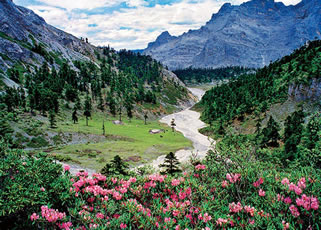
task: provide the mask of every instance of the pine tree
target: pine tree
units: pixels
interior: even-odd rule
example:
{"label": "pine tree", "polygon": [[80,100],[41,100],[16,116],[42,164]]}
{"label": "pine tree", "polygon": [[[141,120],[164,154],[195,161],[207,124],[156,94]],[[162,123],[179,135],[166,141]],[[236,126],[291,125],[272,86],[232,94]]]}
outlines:
{"label": "pine tree", "polygon": [[49,113],[49,118],[50,126],[51,128],[55,128],[56,126],[56,118],[55,120],[56,115],[54,111],[52,109]]}
{"label": "pine tree", "polygon": [[145,111],[144,118],[144,124],[147,125],[147,120],[148,116],[146,112]]}
{"label": "pine tree", "polygon": [[103,169],[101,171],[102,174],[107,176],[114,175],[128,175],[128,171],[127,173],[128,168],[128,164],[124,162],[123,161],[119,155],[116,155],[113,160],[109,163],[107,163]]}
{"label": "pine tree", "polygon": [[105,136],[105,130],[104,119],[103,122],[102,128],[103,132],[103,136]]}
{"label": "pine tree", "polygon": [[159,165],[161,168],[165,168],[163,172],[162,170],[162,174],[168,174],[172,175],[178,172],[182,172],[181,171],[179,168],[179,164],[180,164],[178,160],[173,152],[170,152],[170,153],[166,155],[165,159],[163,164]]}
{"label": "pine tree", "polygon": [[78,123],[78,120],[77,111],[75,107],[74,110],[72,114],[72,119],[74,123],[74,124]]}
{"label": "pine tree", "polygon": [[171,121],[171,125],[170,123],[172,130],[172,132],[175,132],[175,128],[176,124],[175,125],[175,120],[174,117]]}
{"label": "pine tree", "polygon": [[302,135],[303,130],[304,114],[302,109],[298,110],[300,111],[295,111],[294,113],[287,117],[285,124],[284,139],[285,143],[284,148],[287,159],[292,160],[293,160],[298,157],[296,156],[295,156],[297,152],[297,147],[300,143]]}
{"label": "pine tree", "polygon": [[279,132],[280,128],[278,124],[273,118],[274,117],[270,116],[267,126],[262,131],[263,138],[261,144],[264,146],[269,146],[267,145],[274,146],[278,146],[278,140],[280,139],[280,135]]}
{"label": "pine tree", "polygon": [[89,96],[87,95],[85,103],[84,114],[86,118],[86,126],[88,126],[88,120],[90,116],[91,118],[91,111],[92,107],[91,104],[91,100]]}

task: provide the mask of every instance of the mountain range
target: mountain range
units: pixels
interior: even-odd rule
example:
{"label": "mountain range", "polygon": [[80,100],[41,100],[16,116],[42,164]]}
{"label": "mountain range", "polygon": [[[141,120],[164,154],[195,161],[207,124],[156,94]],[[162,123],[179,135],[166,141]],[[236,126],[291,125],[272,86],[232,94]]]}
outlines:
{"label": "mountain range", "polygon": [[216,67],[231,66],[262,67],[290,53],[304,44],[309,40],[321,39],[321,0],[304,0],[294,6],[292,5],[286,6],[281,2],[274,2],[274,0],[253,0],[237,6],[225,3],[217,13],[213,14],[212,18],[203,26],[197,30],[191,30],[179,36],[171,36],[167,31],[162,33],[154,42],[149,43],[143,53],[151,56],[171,69],[177,69],[191,67]]}

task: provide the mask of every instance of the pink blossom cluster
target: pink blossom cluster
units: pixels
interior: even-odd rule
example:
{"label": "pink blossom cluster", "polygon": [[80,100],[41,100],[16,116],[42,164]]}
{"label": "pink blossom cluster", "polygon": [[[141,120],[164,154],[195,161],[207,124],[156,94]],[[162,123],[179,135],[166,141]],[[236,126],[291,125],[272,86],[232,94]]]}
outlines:
{"label": "pink blossom cluster", "polygon": [[61,220],[65,218],[66,216],[66,214],[64,213],[60,213],[58,210],[50,209],[46,206],[42,206],[41,209],[41,213],[43,218],[45,218],[48,222],[52,222],[53,223],[57,221],[57,220]]}
{"label": "pink blossom cluster", "polygon": [[285,230],[289,229],[290,226],[289,223],[288,223],[283,220],[282,222],[283,228],[283,230]]}
{"label": "pink blossom cluster", "polygon": [[223,218],[218,218],[216,222],[217,225],[222,226],[224,224],[228,223],[228,220]]}
{"label": "pink blossom cluster", "polygon": [[171,185],[174,186],[178,186],[180,184],[180,180],[176,179],[174,179],[171,181]]}
{"label": "pink blossom cluster", "polygon": [[228,173],[227,172],[226,179],[230,181],[230,183],[235,183],[240,180],[241,176],[241,174],[236,174],[230,173],[232,174]]}
{"label": "pink blossom cluster", "polygon": [[151,175],[149,175],[148,178],[149,180],[154,181],[164,182],[166,177],[168,176],[164,175],[166,176],[163,175],[155,174]]}
{"label": "pink blossom cluster", "polygon": [[65,222],[61,224],[58,224],[58,227],[61,229],[70,230],[72,226],[72,223],[70,222]]}
{"label": "pink blossom cluster", "polygon": [[69,171],[70,170],[70,166],[66,164],[64,166],[64,171]]}
{"label": "pink blossom cluster", "polygon": [[289,208],[289,209],[291,213],[294,217],[299,217],[300,215],[298,208],[294,205],[291,205]]}
{"label": "pink blossom cluster", "polygon": [[199,220],[203,220],[204,223],[206,223],[212,219],[213,218],[209,215],[207,214],[209,213],[204,213],[204,215],[200,214],[199,214],[198,218]]}
{"label": "pink blossom cluster", "polygon": [[287,178],[285,178],[280,182],[284,185],[288,185],[288,187],[289,191],[293,191],[298,195],[300,195],[306,187],[306,180],[304,177],[302,178],[298,181],[297,185],[293,183],[290,183],[289,179]]}
{"label": "pink blossom cluster", "polygon": [[240,202],[239,201],[236,205],[235,202],[232,203],[230,203],[229,206],[229,211],[233,213],[237,213],[243,210],[243,208]]}
{"label": "pink blossom cluster", "polygon": [[206,168],[206,166],[201,164],[199,164],[195,166],[196,171],[203,170],[207,169]]}
{"label": "pink blossom cluster", "polygon": [[259,196],[264,197],[265,195],[266,194],[264,190],[260,189],[259,190]]}
{"label": "pink blossom cluster", "polygon": [[244,211],[251,215],[253,217],[256,210],[254,207],[248,206],[244,206]]}
{"label": "pink blossom cluster", "polygon": [[257,181],[253,183],[253,186],[257,188],[262,184],[263,184],[264,181],[262,177],[260,177]]}
{"label": "pink blossom cluster", "polygon": [[301,206],[308,211],[311,209],[316,210],[318,210],[319,206],[319,203],[318,198],[317,198],[313,196],[307,196],[304,194],[300,197],[302,198],[297,198],[296,201],[297,206]]}

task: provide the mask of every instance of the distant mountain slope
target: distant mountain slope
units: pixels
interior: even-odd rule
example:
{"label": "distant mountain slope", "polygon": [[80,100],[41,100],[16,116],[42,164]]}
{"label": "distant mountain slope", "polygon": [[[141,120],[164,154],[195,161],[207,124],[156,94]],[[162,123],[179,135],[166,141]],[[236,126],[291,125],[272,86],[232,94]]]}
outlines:
{"label": "distant mountain slope", "polygon": [[152,43],[145,49],[144,54],[148,54],[165,65],[172,69],[186,68],[191,66],[196,67],[212,67],[233,66],[262,67],[277,59],[289,54],[295,49],[298,48],[308,40],[313,40],[321,37],[321,0],[305,0],[294,6],[286,6],[281,2],[274,2],[274,0],[253,0],[234,7],[228,3],[224,4],[218,13],[214,14],[209,22],[198,30],[192,30],[177,37],[170,36],[167,32],[162,33],[156,41]]}
{"label": "distant mountain slope", "polygon": [[[21,61],[28,64],[37,65],[41,64],[46,58],[48,62],[52,59],[65,59],[69,62],[75,60],[88,61],[95,58],[93,46],[77,38],[46,23],[45,20],[37,15],[32,11],[23,7],[15,5],[11,0],[0,0],[0,53],[3,53],[0,57],[0,69],[5,70],[16,61]],[[39,51],[33,49],[37,45],[41,45],[46,52],[46,55],[42,55]]]}

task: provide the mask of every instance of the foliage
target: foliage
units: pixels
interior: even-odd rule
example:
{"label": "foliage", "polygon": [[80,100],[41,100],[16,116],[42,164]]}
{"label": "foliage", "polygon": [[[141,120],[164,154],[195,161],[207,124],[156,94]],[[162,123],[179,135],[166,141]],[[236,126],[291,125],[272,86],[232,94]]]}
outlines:
{"label": "foliage", "polygon": [[190,67],[186,69],[180,69],[173,71],[178,77],[180,79],[187,84],[195,84],[195,83],[199,84],[210,83],[214,81],[219,80],[234,79],[243,74],[245,74],[249,72],[253,72],[254,70],[249,68],[236,66],[234,67],[230,67],[214,68],[216,69],[210,68],[196,68]]}
{"label": "foliage", "polygon": [[52,207],[64,210],[65,209],[67,200],[73,201],[70,192],[64,189],[71,185],[71,183],[67,177],[61,175],[62,171],[61,165],[55,164],[52,163],[52,159],[43,154],[32,156],[26,154],[19,150],[14,150],[3,148],[1,148],[0,175],[0,220],[2,228],[7,229],[11,229],[14,227],[24,228],[25,227],[31,229],[31,222],[29,221],[30,213],[37,212],[42,205],[49,205]]}
{"label": "foliage", "polygon": [[171,152],[165,156],[164,163],[160,165],[160,167],[166,169],[162,171],[162,174],[166,174],[173,175],[176,173],[181,172],[181,169],[179,169],[179,164],[180,164],[177,158],[173,152]]}
{"label": "foliage", "polygon": [[284,168],[274,160],[261,159],[262,152],[252,151],[251,140],[244,136],[231,136],[225,138],[217,145],[217,149],[210,152],[204,161],[195,165],[189,165],[182,174],[178,173],[174,176],[157,174],[128,176],[118,175],[111,175],[107,177],[100,174],[94,174],[90,178],[86,172],[80,172],[75,176],[68,174],[69,166],[65,166],[66,173],[62,173],[61,166],[53,163],[51,159],[44,156],[30,157],[7,150],[5,160],[1,161],[1,169],[5,169],[0,177],[5,189],[0,190],[2,203],[9,195],[12,202],[1,204],[1,219],[2,223],[41,229],[87,229],[91,228],[102,229],[107,227],[111,229],[215,229],[305,229],[309,228],[316,229],[321,227],[320,199],[321,195],[320,171],[312,167],[298,166],[291,168]]}
{"label": "foliage", "polygon": [[235,80],[223,85],[215,87],[207,92],[201,100],[200,105],[204,110],[201,118],[209,123],[209,122],[221,119],[223,122],[228,122],[235,118],[241,118],[246,114],[256,112],[256,113],[265,112],[269,107],[272,104],[286,100],[288,96],[288,89],[291,84],[301,84],[308,85],[311,79],[320,77],[321,65],[321,41],[313,41],[308,46],[304,46],[291,54],[282,58],[282,59],[272,63],[267,67],[258,70],[256,74],[248,74],[241,76]]}
{"label": "foliage", "polygon": [[278,141],[280,138],[280,133],[279,135],[280,128],[278,124],[273,118],[274,117],[270,116],[267,126],[262,131],[262,136],[263,136],[261,144],[264,146],[278,146]]}
{"label": "foliage", "polygon": [[128,175],[128,171],[127,173],[128,168],[128,164],[124,162],[123,161],[119,155],[116,155],[113,160],[109,163],[106,164],[106,165],[101,171],[102,174],[107,176],[118,175]]}

